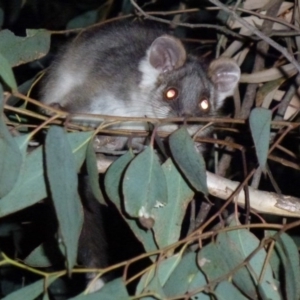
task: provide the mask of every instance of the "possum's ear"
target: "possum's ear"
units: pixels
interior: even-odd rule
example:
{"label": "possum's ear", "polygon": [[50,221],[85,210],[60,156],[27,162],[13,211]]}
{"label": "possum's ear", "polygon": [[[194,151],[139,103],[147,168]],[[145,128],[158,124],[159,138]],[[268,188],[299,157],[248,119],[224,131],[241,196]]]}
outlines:
{"label": "possum's ear", "polygon": [[152,66],[156,69],[162,72],[172,71],[172,70],[180,68],[184,64],[186,60],[186,52],[184,47],[180,40],[174,37],[167,35],[163,35],[163,36],[156,38],[153,42],[149,50],[149,61]]}
{"label": "possum's ear", "polygon": [[221,57],[212,61],[209,66],[208,71],[208,76],[214,85],[216,89],[220,94],[220,95],[224,100],[224,98],[233,94],[238,82],[240,78],[240,69],[236,62],[233,59]]}

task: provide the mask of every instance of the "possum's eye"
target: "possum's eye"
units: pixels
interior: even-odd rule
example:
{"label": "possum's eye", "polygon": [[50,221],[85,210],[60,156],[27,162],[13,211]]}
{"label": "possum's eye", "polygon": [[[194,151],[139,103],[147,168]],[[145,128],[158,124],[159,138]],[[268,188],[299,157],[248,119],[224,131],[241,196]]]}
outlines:
{"label": "possum's eye", "polygon": [[174,100],[178,98],[179,93],[177,89],[173,87],[169,87],[171,88],[168,88],[164,91],[163,96],[166,101],[170,101]]}
{"label": "possum's eye", "polygon": [[208,99],[209,98],[204,97],[202,98],[201,98],[198,105],[199,109],[203,112],[208,112],[210,108],[210,103]]}

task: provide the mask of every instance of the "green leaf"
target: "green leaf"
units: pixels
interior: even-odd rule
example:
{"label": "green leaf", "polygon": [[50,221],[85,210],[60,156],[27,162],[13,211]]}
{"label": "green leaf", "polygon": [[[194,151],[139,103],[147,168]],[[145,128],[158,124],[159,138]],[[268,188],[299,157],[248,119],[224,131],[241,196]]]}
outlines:
{"label": "green leaf", "polygon": [[122,178],[126,168],[134,157],[133,153],[130,150],[116,160],[109,168],[106,173],[104,183],[106,192],[110,199],[117,207],[120,211],[121,205],[121,197],[120,189]]}
{"label": "green leaf", "polygon": [[45,182],[43,174],[43,168],[42,147],[40,147],[28,154],[21,168],[20,174],[17,182],[14,187],[5,197],[1,199],[0,204],[0,217],[2,217],[15,212],[23,209],[36,203],[41,200],[47,196]]}
{"label": "green leaf", "polygon": [[185,215],[187,206],[192,199],[194,195],[193,191],[188,185],[182,177],[182,176],[174,165],[171,159],[168,159],[163,165],[163,170],[166,178],[168,191],[168,203],[162,207],[158,207],[153,210],[153,214],[155,221],[153,229],[154,231],[156,241],[160,248],[162,248],[178,241],[181,232],[182,226],[182,222]]}
{"label": "green leaf", "polygon": [[[2,299],[3,300],[21,300],[19,299],[26,300],[30,300],[34,299],[43,293],[45,288],[45,279],[41,279],[36,282],[16,291],[11,293]],[[58,278],[54,276],[47,279],[47,285],[48,286]]]}
{"label": "green leaf", "polygon": [[[284,275],[283,277],[285,281],[284,288],[285,286],[285,292],[286,296],[285,299],[300,299],[300,285],[299,287],[300,277],[299,252],[296,245],[293,240],[290,236],[283,232],[277,237],[275,245],[275,250],[272,254],[278,256],[280,264],[280,270],[283,266],[284,271]],[[268,231],[267,234],[269,236],[273,236],[277,233],[274,231]]]}
{"label": "green leaf", "polygon": [[[263,267],[265,267],[264,276],[261,281],[260,286],[266,295],[272,299],[280,299],[279,293],[275,286],[275,284],[270,265],[268,264],[264,266],[266,255],[265,249],[260,249],[249,261],[246,267],[240,268],[233,276],[233,281],[238,288],[245,294],[249,296],[250,298],[257,297],[257,291],[258,279],[260,276]],[[231,270],[244,261],[253,251],[259,247],[260,243],[256,236],[255,236],[246,229],[239,229],[221,233],[217,236],[217,246],[224,262],[229,268]],[[205,265],[211,263],[211,257],[204,257],[206,261],[203,260]],[[234,226],[234,223],[229,224]],[[204,267],[202,264],[202,270]]]}
{"label": "green leaf", "polygon": [[198,262],[200,267],[207,277],[209,281],[215,280],[226,275],[233,277],[233,282],[243,293],[251,298],[257,298],[258,279],[261,273],[263,267],[265,267],[265,271],[264,276],[261,281],[259,288],[271,299],[280,299],[279,293],[274,280],[269,263],[265,266],[266,252],[264,249],[260,249],[249,261],[247,267],[242,267],[233,274],[231,274],[232,270],[247,259],[247,258],[260,244],[259,240],[251,233],[245,229],[236,230],[220,233],[217,238],[216,243],[210,243],[200,250],[198,257]]}
{"label": "green leaf", "polygon": [[0,87],[0,113],[1,111],[0,120],[0,198],[2,198],[6,195],[12,190],[16,183],[18,179],[23,160],[19,147],[16,141],[12,136],[9,131],[2,118],[3,98],[3,92],[1,84]]}
{"label": "green leaf", "polygon": [[198,153],[195,148],[194,143],[187,131],[185,125],[172,134],[169,139],[170,149],[173,157],[178,166],[189,182],[196,190],[201,192],[207,195],[208,191],[206,180],[206,168],[204,159],[201,153]]}
{"label": "green leaf", "polygon": [[120,213],[135,235],[142,244],[147,252],[151,252],[152,251],[157,250],[152,233],[151,231],[146,231],[142,229],[137,225],[136,220],[131,219],[126,217],[122,208],[122,201],[120,192],[120,188],[122,180],[125,170],[130,162],[134,156],[132,152],[128,151],[111,165],[106,173],[104,181],[105,189],[107,194],[109,198],[116,206]]}
{"label": "green leaf", "polygon": [[265,170],[267,159],[269,147],[270,137],[270,132],[271,120],[272,114],[270,110],[261,107],[257,107],[252,110],[249,118],[249,122],[251,131],[255,146],[256,152],[258,159],[260,167]]}
{"label": "green leaf", "polygon": [[0,51],[0,76],[6,85],[12,89],[13,90],[17,90],[17,84],[11,67],[9,63],[5,57]]}
{"label": "green leaf", "polygon": [[25,264],[37,268],[35,267],[42,268],[49,267],[56,263],[61,262],[62,262],[62,254],[60,253],[64,253],[64,249],[62,244],[60,242],[58,246],[57,247],[57,243],[53,240],[52,240],[47,243],[44,243],[35,248],[27,257],[23,260]]}
{"label": "green leaf", "polygon": [[74,154],[76,165],[77,172],[79,172],[84,161],[85,161],[88,144],[92,138],[94,133],[93,131],[90,131],[86,132],[80,132],[68,133],[67,137],[72,149],[72,153]]}
{"label": "green leaf", "polygon": [[52,266],[52,263],[45,251],[44,244],[42,244],[37,247],[24,259],[24,263],[32,267],[39,267],[43,268]]}
{"label": "green leaf", "polygon": [[209,300],[212,298],[203,292],[195,292],[201,288],[202,288],[207,285],[207,281],[203,273],[202,272],[198,272],[193,278],[188,288],[188,292],[191,294],[193,294],[191,297],[192,300],[199,300],[197,299],[205,300]]}
{"label": "green leaf", "polygon": [[78,242],[83,222],[83,211],[80,198],[78,192],[78,181],[75,161],[70,144],[68,143],[67,136],[62,127],[52,126],[49,130],[46,139],[45,146],[47,175],[58,222],[60,234],[64,245],[66,249],[66,254],[68,271],[70,272],[76,263],[77,255]]}
{"label": "green leaf", "polygon": [[[144,274],[140,280],[136,290],[136,295],[140,294],[149,290],[150,288],[150,284],[155,276],[158,277],[160,283],[163,287],[167,281],[178,264],[181,260],[181,256],[180,254],[176,254],[164,260],[160,260],[156,265],[156,267],[151,268],[149,271]],[[150,292],[153,292],[152,288]]]}
{"label": "green leaf", "polygon": [[129,300],[130,298],[122,278],[118,278],[105,284],[103,288],[102,287],[99,291],[89,294],[86,295],[82,294],[77,296],[73,298],[70,299],[73,300],[97,300],[101,299],[106,300]]}
{"label": "green leaf", "polygon": [[[43,154],[43,147],[39,147],[27,155],[22,166],[18,180],[13,189],[4,197],[0,200],[0,217],[16,212],[30,206],[47,197],[47,193],[46,188],[44,175]],[[86,156],[86,147],[92,136],[92,132],[77,132],[68,134],[68,140],[70,144],[75,158],[77,170],[79,170]],[[20,147],[24,147],[24,144]]]}
{"label": "green leaf", "polygon": [[14,67],[40,58],[47,54],[49,50],[50,46],[50,33],[43,29],[37,29],[39,30],[31,29],[26,30],[27,37],[20,37],[16,36],[9,30],[5,29],[0,32],[0,52],[7,60],[9,65]]}
{"label": "green leaf", "polygon": [[218,300],[226,300],[230,299],[239,300],[245,300],[249,299],[247,298],[241,294],[241,293],[234,285],[227,281],[224,281],[220,283],[215,290],[215,295],[216,295]]}
{"label": "green leaf", "polygon": [[126,211],[131,217],[151,216],[153,208],[156,206],[165,205],[167,202],[167,188],[166,179],[164,173],[157,157],[152,147],[147,147],[144,151],[137,156],[130,164],[125,173],[123,183],[124,202]]}
{"label": "green leaf", "polygon": [[[183,255],[182,259],[178,264],[175,269],[170,276],[163,288],[165,293],[169,297],[173,297],[185,294],[189,289],[190,286],[197,274],[201,272],[196,263],[196,253],[192,252]],[[201,289],[201,286],[197,287]],[[206,282],[205,283],[206,286]]]}
{"label": "green leaf", "polygon": [[97,160],[95,152],[93,146],[93,141],[90,141],[90,142],[87,148],[86,159],[86,165],[88,174],[88,178],[93,194],[95,197],[101,204],[106,205],[104,198],[104,197],[100,188],[99,182],[99,178],[97,166]]}
{"label": "green leaf", "polygon": [[197,259],[198,259],[198,264],[203,272],[204,272],[206,276],[209,281],[212,281],[225,275],[225,274],[229,274],[230,270],[230,268],[219,249],[217,245],[213,241],[205,246],[199,251]]}
{"label": "green leaf", "polygon": [[23,159],[27,158],[26,157],[28,144],[30,139],[30,134],[24,134],[17,136],[14,138],[21,152]]}

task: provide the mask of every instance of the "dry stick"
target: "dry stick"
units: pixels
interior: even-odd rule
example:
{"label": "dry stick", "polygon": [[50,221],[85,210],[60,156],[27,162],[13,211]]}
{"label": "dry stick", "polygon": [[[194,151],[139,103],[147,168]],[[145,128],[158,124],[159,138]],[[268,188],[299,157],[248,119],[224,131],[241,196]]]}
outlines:
{"label": "dry stick", "polygon": [[[235,9],[235,7],[230,6],[227,8],[237,11],[247,13],[247,14],[257,16],[258,18],[273,21],[274,23],[278,23],[295,30],[297,34],[298,33],[299,34],[300,32],[298,27],[282,19],[277,17],[273,17],[269,16],[246,9],[239,7]],[[222,8],[216,7],[207,7],[206,9],[211,11],[214,10],[219,10]],[[281,33],[283,31],[281,31],[277,33]]]}
{"label": "dry stick", "polygon": [[[240,39],[245,38],[240,35],[229,29],[224,26],[215,25],[209,24],[195,24],[180,22],[176,22],[153,16],[150,15],[143,10],[134,0],[130,0],[131,4],[136,8],[139,13],[147,19],[160,22],[162,23],[180,26],[191,28],[212,28],[220,31],[224,33],[235,37]],[[299,71],[300,73],[300,69],[299,67]]]}
{"label": "dry stick", "polygon": [[[278,45],[264,34],[269,35],[272,31],[273,21],[265,20],[262,25],[262,33],[257,29],[245,21],[241,18],[237,17],[237,20],[243,25],[254,33],[265,39],[257,44],[257,49],[258,53],[256,57],[254,65],[253,72],[256,72],[262,70],[264,66],[264,59],[261,55],[261,53],[266,53],[269,46],[267,42],[269,40]],[[253,105],[255,97],[258,84],[249,84],[246,91],[244,101],[240,112],[238,117],[243,118],[247,118]],[[231,155],[226,154],[222,156],[222,157],[219,163],[218,171],[218,175],[224,176],[227,169],[231,163],[232,157]],[[267,11],[267,15],[272,16],[276,16],[279,9],[283,0],[275,0],[272,7]],[[217,0],[209,0],[213,3],[218,6],[223,8],[224,5]],[[255,178],[260,178],[261,174],[260,168],[258,169],[255,175]],[[253,179],[253,182],[259,182],[259,179]],[[232,15],[236,15],[233,11]],[[232,149],[228,149],[229,151],[233,151]],[[226,11],[229,9],[225,7]],[[300,67],[299,70],[300,73]]]}
{"label": "dry stick", "polygon": [[[216,57],[219,57],[220,55],[221,47],[223,43],[226,43],[225,36],[226,35],[222,35],[219,40],[216,47]],[[233,23],[233,17],[229,15],[229,16],[226,21],[226,25],[230,28],[231,28],[231,23]],[[240,7],[241,0],[238,0],[235,4],[233,8],[233,9],[235,12],[239,5]],[[220,14],[222,11],[219,12],[219,13]]]}
{"label": "dry stick", "polygon": [[[300,74],[298,74],[294,82],[293,83],[289,88],[284,97],[281,101],[276,115],[274,119],[275,120],[282,120],[288,107],[290,102],[293,97],[297,92],[297,89],[300,85]],[[295,8],[294,13],[294,18],[295,20],[299,20],[299,10]],[[295,39],[298,52],[299,53],[300,49],[300,38],[296,37]],[[298,62],[300,62],[300,53],[299,55],[298,53],[297,58]],[[296,25],[294,26],[298,28],[299,31],[299,23],[295,22]]]}
{"label": "dry stick", "polygon": [[[208,0],[212,3],[221,8],[226,12],[227,12],[233,16],[236,20],[253,33],[265,41],[271,46],[277,50],[285,56],[287,60],[291,62],[295,67],[298,71],[300,74],[300,65],[294,57],[288,52],[286,48],[281,46],[263,33],[258,29],[250,24],[242,18],[240,17],[234,12],[225,5],[223,4],[218,0]],[[278,2],[278,1],[282,2],[284,0],[273,0],[271,9],[269,10],[273,10]],[[268,14],[269,9],[266,13]],[[262,27],[262,29],[264,25],[263,23]]]}
{"label": "dry stick", "polygon": [[[248,84],[246,94],[239,117],[243,118],[247,118],[249,115],[254,103],[257,88],[259,84]],[[268,43],[264,40],[257,43],[257,53],[255,59],[253,70],[254,73],[263,70],[265,63],[265,59],[264,54],[267,54],[269,47]],[[267,15],[276,16],[279,9],[283,1],[284,0],[275,0],[272,7],[267,10]],[[262,32],[267,35],[271,33],[273,25],[273,21],[265,20],[262,25]]]}
{"label": "dry stick", "polygon": [[[240,116],[245,118],[249,116],[252,107],[255,99],[256,91],[259,84],[249,84],[247,88],[249,98],[245,97]],[[263,41],[258,42],[257,47],[257,56],[256,54],[253,70],[253,72],[257,72],[262,70],[265,65],[265,58],[260,54],[267,54],[269,47],[268,43],[263,40]],[[267,15],[272,16],[276,16],[279,10],[283,0],[277,0],[273,4],[267,11]],[[256,171],[252,179],[251,187],[256,188],[258,187],[261,177],[262,173],[262,169],[259,167]],[[265,20],[262,25],[262,32],[268,36],[272,31],[273,23],[272,21]],[[274,188],[278,193],[277,186],[275,183]],[[270,180],[274,183],[271,175]]]}

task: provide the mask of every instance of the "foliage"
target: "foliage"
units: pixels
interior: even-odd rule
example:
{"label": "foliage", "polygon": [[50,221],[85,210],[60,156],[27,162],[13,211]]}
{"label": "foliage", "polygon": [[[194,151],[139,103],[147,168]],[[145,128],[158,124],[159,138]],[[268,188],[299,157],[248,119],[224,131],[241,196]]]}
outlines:
{"label": "foliage", "polygon": [[[197,118],[196,123],[214,124],[219,130],[219,139],[191,137],[181,120],[174,120],[181,125],[166,140],[160,132],[158,121],[146,120],[155,128],[151,133],[143,132],[152,139],[141,152],[129,150],[104,156],[96,153],[95,136],[114,132],[106,129],[107,122],[127,122],[131,119],[104,119],[97,129],[78,125],[64,111],[49,117],[39,113],[36,87],[49,60],[66,33],[73,34],[84,28],[116,16],[121,8],[123,14],[131,14],[140,7],[133,1],[62,1],[15,1],[9,5],[0,0],[0,76],[1,80],[0,101],[1,116],[0,122],[0,294],[2,299],[200,299],[300,299],[299,226],[299,189],[297,185],[299,174],[299,140],[294,134],[299,126],[298,117],[299,101],[294,84],[299,78],[295,76],[300,69],[293,56],[299,49],[299,24],[288,18],[294,8],[292,2],[275,1],[280,12],[267,10],[272,19],[263,22],[263,3],[248,0],[238,5],[237,18],[224,9],[214,11],[209,8],[210,2],[198,4],[186,0],[184,11],[179,1],[158,1],[141,6],[146,11],[171,11],[164,20],[186,26],[178,26],[175,32],[183,37],[193,37],[193,33],[202,34],[201,40],[197,37],[202,52],[222,53],[226,56],[235,56],[244,73],[250,73],[254,64],[253,74],[244,74],[241,79],[240,96],[235,95],[235,119]],[[118,263],[96,271],[99,277],[120,270],[100,291],[88,294],[82,274],[96,272],[76,265],[78,240],[84,220],[82,204],[78,190],[81,182],[78,175],[86,172],[93,196],[102,204],[117,210],[119,219],[110,219],[108,223],[111,227],[122,219],[144,249],[134,256],[123,257]],[[265,43],[267,58],[261,69],[255,64],[261,43]],[[221,176],[241,181],[234,190],[227,187],[221,192]],[[206,142],[217,145],[204,158],[195,145]],[[258,27],[265,37],[271,36],[276,44],[276,51],[267,47],[268,38],[258,41],[255,34]],[[256,187],[277,193],[261,192],[262,199],[249,187],[251,178],[262,185]],[[214,170],[220,176],[212,183],[206,169]],[[119,244],[118,252],[126,252],[130,244]],[[111,164],[104,175],[100,165],[107,162]],[[64,14],[53,21],[52,14],[64,10]],[[271,33],[265,23],[271,21],[275,24]],[[283,197],[280,188],[286,193],[296,198]],[[280,38],[281,30],[286,30],[285,40]],[[232,10],[235,3],[231,2],[226,7]],[[34,23],[25,23],[31,15]],[[238,18],[249,23],[250,27],[245,26]],[[217,1],[210,1],[217,6],[223,6]],[[280,63],[284,65],[280,72],[277,67]],[[286,50],[279,54],[280,47]],[[261,178],[262,171],[267,178]],[[139,10],[140,17],[145,11]],[[115,240],[123,238],[115,235]]]}

